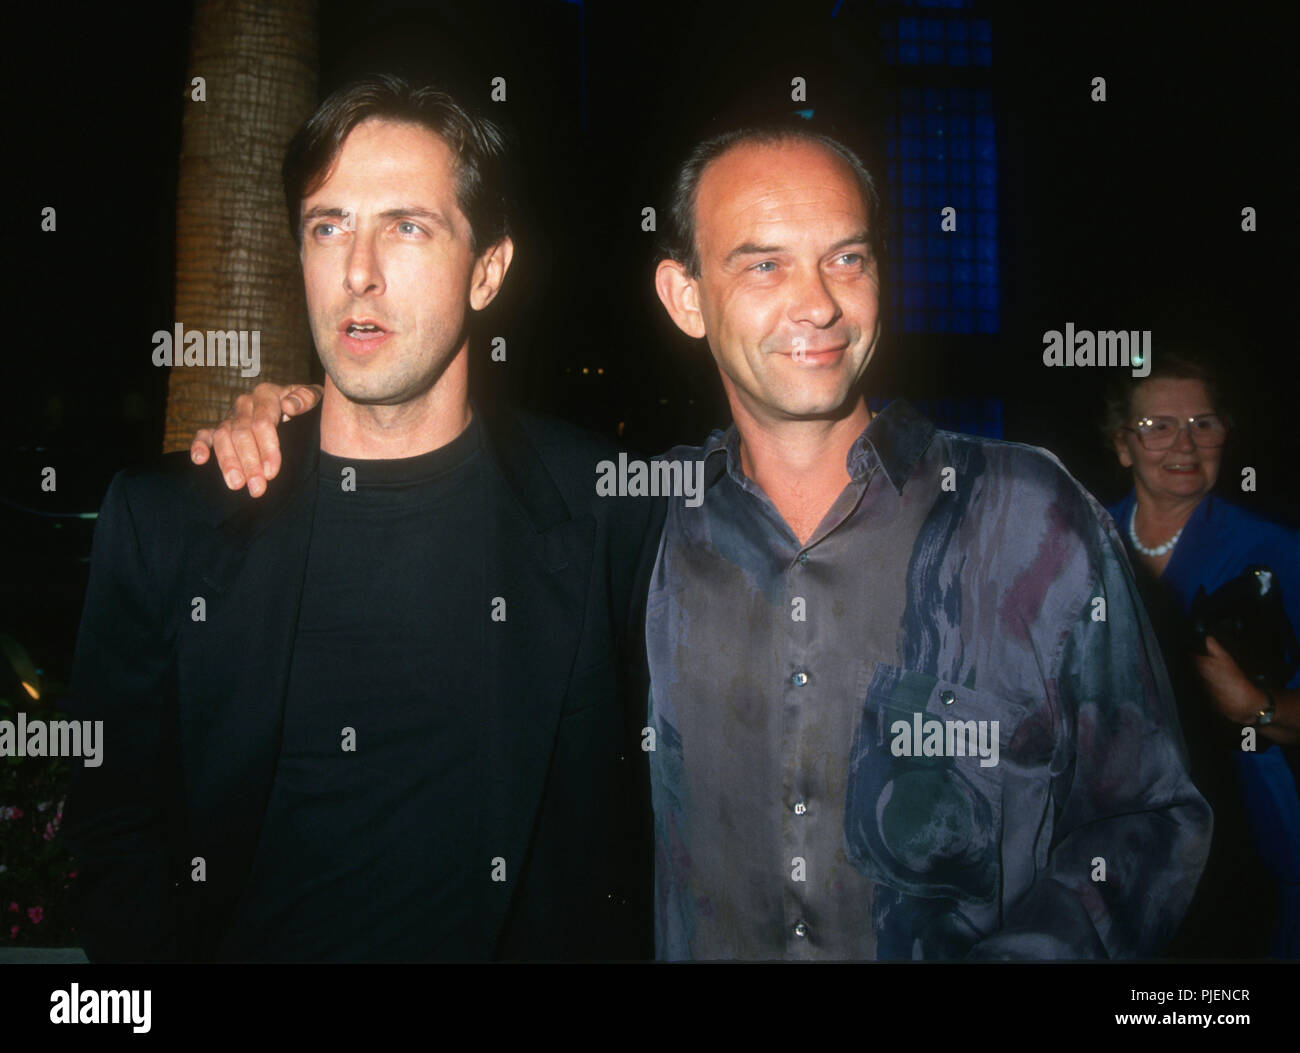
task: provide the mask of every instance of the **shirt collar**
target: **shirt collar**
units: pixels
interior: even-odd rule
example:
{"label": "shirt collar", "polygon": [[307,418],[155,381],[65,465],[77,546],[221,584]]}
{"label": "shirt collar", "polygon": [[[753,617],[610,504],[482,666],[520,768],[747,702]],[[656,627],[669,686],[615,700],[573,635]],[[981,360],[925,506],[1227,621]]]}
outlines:
{"label": "shirt collar", "polygon": [[[897,492],[901,493],[910,474],[927,449],[936,431],[934,426],[904,399],[895,399],[875,416],[849,449],[845,465],[851,478],[864,479],[874,467],[880,466]],[[705,489],[710,487],[726,473],[743,486],[745,479],[739,456],[739,434],[734,423],[726,431],[714,430],[703,447]]]}

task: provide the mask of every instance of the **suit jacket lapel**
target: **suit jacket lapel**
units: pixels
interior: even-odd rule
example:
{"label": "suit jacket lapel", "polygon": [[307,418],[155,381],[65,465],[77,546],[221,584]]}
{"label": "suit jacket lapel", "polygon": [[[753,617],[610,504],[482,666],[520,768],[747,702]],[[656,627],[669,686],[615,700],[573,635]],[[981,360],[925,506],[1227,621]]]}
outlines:
{"label": "suit jacket lapel", "polygon": [[201,537],[191,571],[194,595],[205,597],[207,621],[188,625],[181,636],[178,666],[181,727],[190,821],[188,853],[205,858],[208,881],[198,888],[213,939],[247,877],[266,810],[281,742],[284,709],[314,513],[319,446],[319,413],[313,413],[295,427],[282,429],[283,478],[259,500],[223,492],[216,495],[218,504],[236,509],[223,515]]}

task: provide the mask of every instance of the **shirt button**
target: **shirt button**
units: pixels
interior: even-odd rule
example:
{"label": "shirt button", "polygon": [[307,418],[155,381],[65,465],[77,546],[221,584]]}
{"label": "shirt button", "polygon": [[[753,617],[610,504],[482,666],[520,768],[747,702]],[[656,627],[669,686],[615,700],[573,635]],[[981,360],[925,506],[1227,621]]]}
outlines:
{"label": "shirt button", "polygon": [[807,925],[801,921],[794,926],[794,936],[801,938],[805,938],[807,934]]}
{"label": "shirt button", "polygon": [[800,565],[806,565],[809,561],[809,554],[805,551],[799,553],[797,560]]}
{"label": "shirt button", "polygon": [[793,810],[796,815],[802,815],[806,813],[807,809],[806,804],[801,801],[794,804]]}
{"label": "shirt button", "polygon": [[792,675],[791,681],[794,685],[801,687],[807,684],[809,680],[809,675],[803,671],[799,671]]}

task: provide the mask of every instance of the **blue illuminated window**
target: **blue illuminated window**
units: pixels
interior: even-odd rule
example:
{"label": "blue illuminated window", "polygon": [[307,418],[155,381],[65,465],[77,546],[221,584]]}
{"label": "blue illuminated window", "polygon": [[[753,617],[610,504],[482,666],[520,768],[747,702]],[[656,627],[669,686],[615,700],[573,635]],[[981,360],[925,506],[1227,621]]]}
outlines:
{"label": "blue illuminated window", "polygon": [[[881,30],[886,57],[898,70],[900,83],[893,112],[887,117],[887,173],[894,207],[889,235],[899,265],[893,295],[904,333],[997,333],[1000,297],[998,254],[997,165],[993,99],[985,69],[991,62],[991,31],[987,20],[969,17],[970,0],[884,0]],[[925,67],[955,67],[968,71],[940,87]],[[956,230],[941,229],[943,208],[955,208]]]}

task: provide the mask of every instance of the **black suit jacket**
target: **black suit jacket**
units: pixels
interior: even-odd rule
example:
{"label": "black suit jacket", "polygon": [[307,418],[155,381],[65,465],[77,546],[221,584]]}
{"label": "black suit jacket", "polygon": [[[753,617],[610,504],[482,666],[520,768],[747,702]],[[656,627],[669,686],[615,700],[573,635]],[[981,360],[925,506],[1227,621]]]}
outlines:
{"label": "black suit jacket", "polygon": [[[71,686],[75,716],[104,721],[102,766],[77,769],[66,810],[65,836],[79,864],[79,935],[92,960],[204,960],[212,956],[249,874],[279,755],[284,704],[314,509],[319,458],[319,411],[282,426],[283,471],[260,500],[226,490],[214,463],[197,469],[184,454],[167,455],[154,470],[120,472],[109,488],[99,519]],[[639,737],[647,700],[642,650],[644,594],[663,521],[659,501],[596,497],[596,464],[617,449],[566,424],[497,412],[485,414],[491,513],[482,526],[489,552],[489,595],[507,598],[507,617],[490,631],[480,713],[466,715],[465,733],[478,739],[480,820],[476,844],[483,879],[474,907],[482,957],[544,959],[641,957],[649,954],[651,865],[647,774]],[[505,860],[505,882],[490,880],[494,859]]]}

